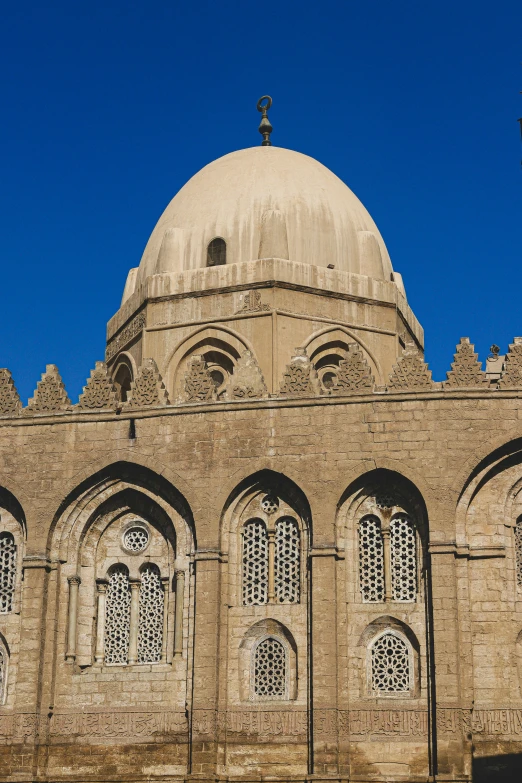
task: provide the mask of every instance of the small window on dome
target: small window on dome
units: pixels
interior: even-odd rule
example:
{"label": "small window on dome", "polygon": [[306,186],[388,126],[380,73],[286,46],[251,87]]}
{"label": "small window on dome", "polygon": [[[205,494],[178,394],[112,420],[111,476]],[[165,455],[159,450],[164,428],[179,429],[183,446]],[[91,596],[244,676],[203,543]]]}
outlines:
{"label": "small window on dome", "polygon": [[226,243],[224,239],[217,237],[210,242],[207,249],[207,265],[208,267],[226,264]]}

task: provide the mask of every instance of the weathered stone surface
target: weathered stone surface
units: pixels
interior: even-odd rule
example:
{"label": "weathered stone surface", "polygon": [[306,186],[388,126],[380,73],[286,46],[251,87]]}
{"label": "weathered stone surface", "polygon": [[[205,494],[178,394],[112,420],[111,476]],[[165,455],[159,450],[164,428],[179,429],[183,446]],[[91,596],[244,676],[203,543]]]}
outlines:
{"label": "weathered stone surface", "polygon": [[216,396],[216,388],[210,372],[204,359],[199,355],[193,355],[189,363],[188,369],[186,373],[184,385],[185,389],[185,394],[184,399],[188,402],[200,402],[213,400]]}
{"label": "weathered stone surface", "polygon": [[319,394],[319,385],[316,372],[314,367],[310,361],[304,348],[296,348],[290,363],[287,366],[283,376],[283,381],[280,388],[281,395],[300,396],[307,396]]}
{"label": "weathered stone surface", "polygon": [[267,395],[267,388],[260,368],[256,360],[251,351],[246,350],[239,359],[234,369],[233,375],[229,379],[227,387],[227,398],[232,399],[257,398],[263,397]]}
{"label": "weathered stone surface", "polygon": [[432,375],[419,350],[413,342],[408,342],[406,346],[398,360],[394,366],[387,385],[388,390],[393,391],[430,391],[435,388],[432,379]]}
{"label": "weathered stone surface", "polygon": [[0,368],[0,415],[19,415],[21,411],[22,407],[21,401],[13,381],[10,371],[5,368]]}
{"label": "weathered stone surface", "polygon": [[154,359],[144,359],[132,384],[128,399],[124,406],[126,408],[131,408],[147,406],[159,406],[169,404],[168,395]]}
{"label": "weathered stone surface", "polygon": [[34,396],[29,399],[28,406],[23,410],[23,414],[27,415],[65,411],[70,408],[71,404],[57,366],[51,364],[46,366],[46,370],[38,384]]}
{"label": "weathered stone surface", "polygon": [[500,389],[513,389],[522,387],[522,338],[514,338],[513,344],[510,344],[508,354],[506,355],[505,368],[498,385]]}
{"label": "weathered stone surface", "polygon": [[481,369],[481,365],[474,351],[474,346],[470,344],[469,338],[461,338],[459,345],[458,343],[451,370],[447,374],[447,379],[443,385],[448,388],[456,388],[460,387],[469,388],[479,387],[489,384],[485,372]]}
{"label": "weathered stone surface", "polygon": [[117,394],[104,362],[96,362],[95,368],[93,369],[77,405],[78,409],[115,409],[118,403]]}
{"label": "weathered stone surface", "polygon": [[373,391],[374,385],[374,379],[372,375],[370,367],[357,344],[353,343],[348,346],[348,351],[345,358],[340,361],[333,388],[331,390],[331,394],[369,393]]}

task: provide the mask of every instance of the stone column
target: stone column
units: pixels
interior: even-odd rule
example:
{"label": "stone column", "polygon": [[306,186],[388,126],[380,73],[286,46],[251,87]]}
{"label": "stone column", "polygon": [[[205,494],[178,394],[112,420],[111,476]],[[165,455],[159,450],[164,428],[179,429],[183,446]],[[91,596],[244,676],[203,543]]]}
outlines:
{"label": "stone column", "polygon": [[169,586],[169,578],[164,576],[161,580],[164,598],[163,611],[163,628],[162,645],[161,662],[165,663],[167,659],[167,645],[168,623],[169,599],[170,595]]}
{"label": "stone column", "polygon": [[67,639],[66,662],[74,662],[76,655],[77,614],[78,598],[79,587],[81,580],[79,576],[73,576],[68,578],[69,590],[68,619],[68,630]]}
{"label": "stone column", "polygon": [[268,532],[268,603],[275,603],[275,529],[269,529]]}
{"label": "stone column", "polygon": [[138,642],[139,620],[139,593],[141,581],[138,579],[129,579],[131,591],[130,624],[129,647],[129,651],[128,664],[136,664],[138,660]]}
{"label": "stone column", "polygon": [[392,599],[392,576],[391,553],[391,542],[390,527],[387,525],[382,527],[381,531],[383,539],[384,572],[385,586],[385,601],[389,603]]}
{"label": "stone column", "polygon": [[176,571],[175,576],[175,616],[174,639],[174,656],[181,656],[183,651],[183,617],[184,597],[185,571]]}
{"label": "stone column", "polygon": [[97,593],[97,631],[96,640],[95,663],[102,666],[104,662],[105,624],[105,616],[106,594],[108,583],[107,579],[96,579]]}

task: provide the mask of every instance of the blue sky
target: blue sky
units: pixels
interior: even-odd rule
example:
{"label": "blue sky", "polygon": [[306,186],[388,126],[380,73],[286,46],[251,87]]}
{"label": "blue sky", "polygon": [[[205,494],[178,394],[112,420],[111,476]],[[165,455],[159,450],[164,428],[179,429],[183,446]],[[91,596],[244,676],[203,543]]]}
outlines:
{"label": "blue sky", "polygon": [[29,397],[47,363],[57,363],[74,402],[96,360],[104,357],[105,324],[117,309],[128,269],[138,264],[146,241],[164,207],[188,178],[209,161],[229,151],[259,144],[257,100],[264,92],[272,95],[273,143],[315,156],[345,181],[369,209],[387,243],[395,269],[403,274],[410,303],[426,332],[426,356],[437,380],[443,379],[460,336],[469,336],[484,360],[493,341],[504,350],[515,335],[522,336],[521,280],[522,242],[522,149],[517,121],[522,112],[522,4],[520,0],[431,2],[308,2],[231,2],[122,2],[93,0],[89,3],[56,2],[3,5],[0,33],[2,172],[0,194],[2,310],[0,321],[0,366],[10,367],[23,400]]}

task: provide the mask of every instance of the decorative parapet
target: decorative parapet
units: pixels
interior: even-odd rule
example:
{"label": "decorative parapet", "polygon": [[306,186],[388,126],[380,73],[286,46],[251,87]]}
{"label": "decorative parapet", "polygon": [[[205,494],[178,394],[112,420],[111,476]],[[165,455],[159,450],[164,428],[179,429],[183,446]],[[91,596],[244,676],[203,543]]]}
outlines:
{"label": "decorative parapet", "polygon": [[145,312],[141,312],[133,319],[119,332],[108,342],[106,349],[106,360],[108,363],[111,359],[140,333],[146,325],[146,317]]}
{"label": "decorative parapet", "polygon": [[51,413],[71,410],[71,402],[68,396],[63,382],[56,365],[51,364],[46,366],[46,371],[42,375],[41,379],[37,384],[37,388],[33,397],[29,399],[28,405],[23,411],[24,415]]}
{"label": "decorative parapet", "polygon": [[168,405],[169,403],[168,395],[154,359],[146,358],[143,361],[137,373],[136,377],[131,383],[131,387],[127,402],[122,406],[126,409],[129,408]]}
{"label": "decorative parapet", "polygon": [[498,385],[499,389],[507,389],[522,388],[522,337],[515,337],[513,342],[509,347],[509,351],[505,359],[505,369],[499,381]]}
{"label": "decorative parapet", "polygon": [[239,359],[229,380],[227,387],[227,399],[260,398],[267,395],[267,389],[262,372],[254,356],[251,351],[245,350]]}
{"label": "decorative parapet", "polygon": [[0,368],[0,415],[15,416],[20,415],[22,408],[22,404],[11,374],[9,370],[5,368]]}
{"label": "decorative parapet", "polygon": [[300,347],[295,349],[295,353],[292,357],[291,362],[286,368],[280,390],[281,395],[298,396],[314,396],[320,393],[318,377],[315,369],[308,357],[305,348]]}
{"label": "decorative parapet", "polygon": [[393,367],[387,386],[388,391],[432,391],[437,388],[432,379],[432,374],[420,351],[413,342],[408,342],[397,362]]}
{"label": "decorative parapet", "polygon": [[336,394],[369,393],[373,391],[374,385],[374,379],[370,367],[357,343],[348,344],[348,351],[344,359],[340,361],[334,385],[331,390],[331,394]]}
{"label": "decorative parapet", "polygon": [[205,361],[201,355],[193,355],[190,359],[184,382],[184,394],[183,401],[190,402],[202,402],[216,399],[216,388],[209,370]]}
{"label": "decorative parapet", "polygon": [[461,339],[457,346],[451,371],[447,372],[447,379],[444,383],[444,388],[484,388],[485,385],[489,386],[489,382],[484,371],[481,364],[478,360],[478,356],[474,351],[474,347],[467,337]]}
{"label": "decorative parapet", "polygon": [[118,404],[118,396],[104,362],[98,361],[93,369],[80,397],[78,403],[75,407],[81,410],[86,409],[115,409]]}

